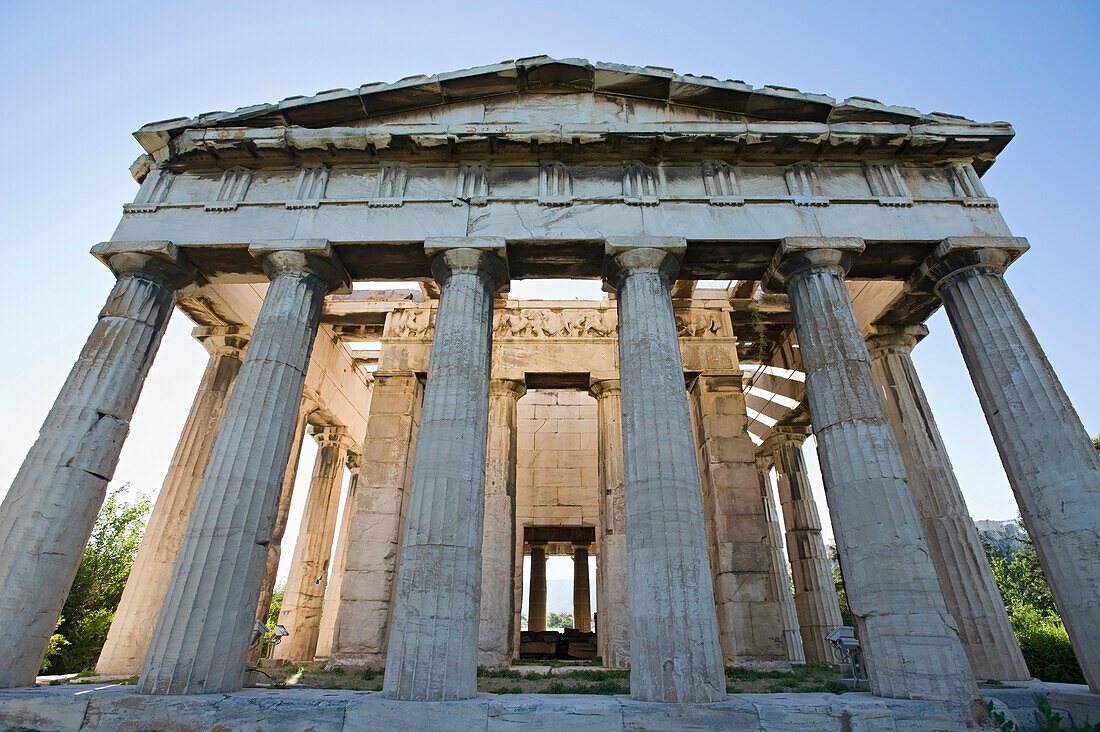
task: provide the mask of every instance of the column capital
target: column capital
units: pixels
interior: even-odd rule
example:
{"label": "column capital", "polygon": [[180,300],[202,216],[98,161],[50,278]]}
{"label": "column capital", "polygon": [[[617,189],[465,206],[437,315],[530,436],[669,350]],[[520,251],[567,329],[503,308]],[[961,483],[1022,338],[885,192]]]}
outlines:
{"label": "column capital", "polygon": [[770,435],[764,439],[761,447],[774,455],[779,449],[790,446],[796,448],[800,447],[812,433],[812,429],[806,426],[776,425]]}
{"label": "column capital", "polygon": [[424,250],[429,259],[433,276],[440,287],[455,273],[464,272],[487,275],[491,279],[494,292],[506,292],[509,286],[510,276],[505,238],[499,237],[436,237],[425,239]]}
{"label": "column capital", "polygon": [[302,275],[313,275],[326,284],[329,293],[340,293],[345,294],[351,291],[350,278],[327,239],[285,239],[281,240],[259,240],[251,242],[248,250],[251,255],[260,262],[266,275],[272,279],[281,274]]}
{"label": "column capital", "polygon": [[937,293],[944,283],[965,272],[973,270],[983,270],[991,273],[1002,274],[1007,267],[1029,249],[1029,244],[1024,237],[948,237],[938,244],[918,271],[917,276],[924,286]]}
{"label": "column capital", "polygon": [[151,278],[174,290],[195,282],[200,276],[180,250],[171,241],[163,240],[130,241],[104,241],[92,247],[91,254],[111,269],[118,279],[127,276]]}
{"label": "column capital", "polygon": [[251,337],[251,327],[244,325],[235,324],[220,326],[198,326],[192,330],[192,336],[201,343],[211,356],[225,355],[235,357],[239,359],[243,357],[244,352]]}
{"label": "column capital", "polygon": [[893,353],[908,355],[916,344],[929,334],[928,328],[922,324],[910,325],[893,325],[873,324],[872,333],[866,339],[869,352],[872,359],[876,359]]}
{"label": "column capital", "polygon": [[610,237],[606,238],[603,271],[605,290],[614,291],[620,289],[626,277],[636,272],[657,272],[669,287],[676,278],[686,249],[686,239],[681,237],[640,236]]}
{"label": "column capital", "polygon": [[598,400],[612,396],[621,396],[620,380],[616,379],[606,379],[604,380],[593,380],[590,385],[589,394]]}
{"label": "column capital", "polygon": [[774,458],[773,453],[762,445],[755,455],[755,462],[758,472],[766,473],[774,466]]}
{"label": "column capital", "polygon": [[346,456],[346,468],[354,474],[360,470],[362,462],[362,457],[360,453],[349,451]]}
{"label": "column capital", "polygon": [[591,543],[587,542],[583,542],[581,543],[573,543],[572,548],[574,553],[581,551],[589,553],[591,549]]}
{"label": "column capital", "polygon": [[346,450],[350,450],[354,445],[345,427],[341,425],[310,425],[309,430],[310,435],[316,440],[319,448],[328,447],[337,447]]}
{"label": "column capital", "polygon": [[524,381],[512,379],[494,379],[490,379],[489,388],[490,397],[497,396],[511,397],[513,400],[517,400],[526,394],[527,389]]}
{"label": "column capital", "polygon": [[784,292],[789,282],[805,271],[824,268],[836,270],[843,278],[850,267],[855,256],[864,251],[864,243],[862,239],[853,237],[789,237],[782,239],[770,264],[762,277],[761,282],[765,290],[775,292]]}

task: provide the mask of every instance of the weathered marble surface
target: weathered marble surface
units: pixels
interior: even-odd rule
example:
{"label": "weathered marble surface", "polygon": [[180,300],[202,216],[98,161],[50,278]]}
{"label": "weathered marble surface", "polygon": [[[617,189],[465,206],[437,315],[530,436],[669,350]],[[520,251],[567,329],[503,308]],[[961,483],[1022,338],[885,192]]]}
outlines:
{"label": "weathered marble surface", "polygon": [[170,241],[152,241],[137,245],[100,244],[93,251],[111,267],[117,279],[98,320],[0,506],[0,651],[8,661],[0,664],[0,688],[32,684],[55,627],[119,457],[140,392],[174,308],[176,289],[192,279],[195,274]]}
{"label": "weathered marble surface", "polygon": [[210,357],[138,551],[105,643],[96,665],[97,674],[133,676],[140,671],[191,515],[231,388],[239,371],[250,330],[242,325],[219,328],[198,328],[192,333],[210,351]]}
{"label": "weathered marble surface", "polygon": [[594,381],[589,391],[597,400],[599,477],[599,524],[601,528],[597,566],[597,642],[599,654],[608,668],[625,668],[629,665],[630,649],[629,594],[628,590],[623,469],[621,388],[618,380]]}
{"label": "weathered marble surface", "polygon": [[898,443],[925,538],[948,609],[955,621],[972,670],[978,680],[1027,681],[1031,677],[1010,622],[979,537],[968,510],[949,458],[911,358],[911,349],[928,330],[922,326],[904,328],[879,326],[868,340],[872,363],[872,372],[881,389],[888,419]]}
{"label": "weathered marble surface", "polygon": [[485,491],[485,516],[483,524],[481,601],[478,641],[478,665],[486,667],[507,666],[511,661],[515,650],[514,643],[516,553],[517,400],[526,392],[523,382],[494,379],[489,384],[489,415]]}
{"label": "weathered marble surface", "polygon": [[345,462],[350,441],[343,427],[323,427],[310,430],[319,445],[285,590],[278,622],[290,633],[273,649],[272,657],[279,660],[296,661],[312,661],[316,655],[324,600],[330,574],[330,563]]}
{"label": "weathered marble surface", "polygon": [[[137,694],[131,686],[104,688],[83,685],[0,690],[0,731],[29,730],[140,732],[151,728],[168,732],[191,732],[197,729],[218,729],[230,732],[276,732],[309,729],[319,732],[349,732],[367,729],[392,730],[577,730],[597,732],[682,729],[753,730],[772,732],[804,732],[807,728],[824,732],[926,732],[931,729],[955,732],[997,728],[976,718],[973,709],[961,703],[882,699],[864,693],[830,694],[739,694],[719,703],[681,705],[633,701],[623,696],[479,694],[476,698],[457,702],[404,702],[387,699],[381,693],[309,689],[275,690],[250,689],[228,694],[155,697]],[[1035,725],[1034,694],[1044,694],[1064,717],[1079,723],[1100,717],[1100,703],[1084,686],[1031,683],[1016,688],[984,690],[983,695],[1027,729]]]}
{"label": "weathered marble surface", "polygon": [[862,249],[862,241],[850,239],[784,239],[773,263],[774,284],[785,288],[790,301],[806,376],[806,389],[837,547],[852,612],[856,620],[873,693],[881,696],[916,699],[977,699],[977,686],[944,601],[923,537],[897,444],[886,418],[885,409],[871,373],[870,358],[843,281],[852,255]]}
{"label": "weathered marble surface", "polygon": [[794,600],[806,661],[812,664],[834,665],[838,662],[831,643],[825,639],[831,631],[843,624],[832,576],[832,566],[822,538],[820,519],[801,449],[808,430],[796,429],[778,429],[764,442],[762,449],[770,452],[775,467],[786,532],[786,546],[793,574]]}
{"label": "weathered marble surface", "polygon": [[385,664],[397,563],[401,552],[401,541],[421,416],[423,386],[415,373],[375,372],[375,384],[355,499],[349,497],[347,538],[343,558],[337,557],[344,569],[331,652],[332,665],[346,668],[380,667]]}
{"label": "weathered marble surface", "polygon": [[1027,247],[1024,240],[952,239],[942,242],[931,255],[929,276],[936,281],[1018,505],[1083,671],[1093,691],[1100,692],[1100,458],[1003,276],[1004,267]]}
{"label": "weathered marble surface", "polygon": [[631,695],[640,701],[703,702],[725,699],[725,683],[696,456],[670,291],[684,248],[684,240],[635,237],[608,241],[606,281],[617,290],[628,572],[631,622]]}
{"label": "weathered marble surface", "polygon": [[327,243],[281,241],[254,244],[253,249],[271,276],[271,283],[238,378],[232,391],[173,576],[141,674],[140,689],[149,694],[226,692],[241,688],[271,536],[298,415],[309,358],[317,332],[324,295],[347,280]]}
{"label": "weathered marble surface", "polygon": [[485,475],[489,409],[493,294],[507,284],[507,266],[503,240],[460,239],[425,242],[441,293],[414,467],[386,661],[385,694],[391,698],[420,701],[465,699],[475,694],[481,589]]}

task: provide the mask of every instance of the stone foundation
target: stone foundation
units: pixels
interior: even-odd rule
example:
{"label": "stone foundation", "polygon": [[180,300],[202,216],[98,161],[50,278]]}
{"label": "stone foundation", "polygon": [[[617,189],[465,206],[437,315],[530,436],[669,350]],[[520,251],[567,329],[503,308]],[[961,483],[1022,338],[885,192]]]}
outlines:
{"label": "stone foundation", "polygon": [[[874,698],[866,692],[842,694],[740,694],[718,703],[681,705],[632,701],[624,696],[542,695],[479,695],[472,699],[455,702],[403,702],[384,698],[380,692],[311,689],[279,690],[250,689],[229,694],[162,696],[138,695],[134,686],[62,685],[0,691],[0,732],[11,730],[110,730],[114,732],[133,730],[312,730],[316,732],[371,729],[464,730],[546,729],[592,730],[721,729],[784,731],[901,731],[997,729],[992,724],[974,720],[963,704]],[[1033,683],[1013,688],[983,691],[983,696],[1028,729],[1034,728],[1034,694],[1044,693],[1057,711],[1079,723],[1100,718],[1100,700],[1083,686]]]}

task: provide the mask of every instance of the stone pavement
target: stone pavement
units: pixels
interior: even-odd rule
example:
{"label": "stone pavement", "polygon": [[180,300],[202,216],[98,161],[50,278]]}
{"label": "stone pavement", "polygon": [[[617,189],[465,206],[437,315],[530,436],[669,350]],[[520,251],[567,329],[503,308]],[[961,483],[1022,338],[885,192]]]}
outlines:
{"label": "stone pavement", "polygon": [[[154,696],[137,694],[135,686],[100,685],[34,686],[0,691],[0,730],[109,730],[119,732],[130,730],[312,730],[316,732],[343,730],[490,730],[523,729],[618,730],[699,729],[855,731],[983,729],[980,724],[966,722],[962,704],[873,698],[869,693],[739,694],[717,703],[683,705],[632,701],[624,696],[547,695],[478,695],[473,699],[451,702],[404,702],[384,698],[381,693],[310,689],[279,690],[249,689],[228,694]],[[1086,715],[1100,720],[1100,700],[1083,686],[1032,683],[982,693],[1029,728],[1033,725],[1034,693],[1046,693],[1056,710],[1071,712],[1081,722]]]}

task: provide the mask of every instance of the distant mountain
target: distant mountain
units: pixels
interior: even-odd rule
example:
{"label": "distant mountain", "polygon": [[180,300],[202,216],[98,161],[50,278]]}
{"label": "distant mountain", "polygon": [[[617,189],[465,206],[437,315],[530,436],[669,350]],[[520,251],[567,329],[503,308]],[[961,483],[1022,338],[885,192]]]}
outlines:
{"label": "distant mountain", "polygon": [[1027,533],[1015,518],[1010,520],[981,520],[975,521],[975,525],[982,539],[991,545],[1000,553],[1005,556],[1010,556],[1020,550],[1028,538]]}

